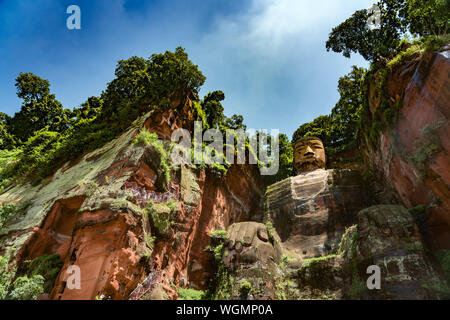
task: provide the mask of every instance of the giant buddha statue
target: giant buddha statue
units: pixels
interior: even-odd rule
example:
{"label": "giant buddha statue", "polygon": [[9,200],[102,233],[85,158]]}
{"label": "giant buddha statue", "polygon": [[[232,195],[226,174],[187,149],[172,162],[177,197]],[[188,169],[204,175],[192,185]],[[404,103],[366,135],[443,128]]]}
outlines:
{"label": "giant buddha statue", "polygon": [[346,227],[352,225],[355,221],[356,213],[367,206],[367,199],[359,172],[352,170],[326,169],[326,156],[324,146],[320,138],[314,137],[303,137],[294,142],[294,166],[297,175],[278,182],[267,188],[265,210],[266,215],[276,228],[285,249],[294,256],[298,256],[304,259],[326,255],[335,252]]}
{"label": "giant buddha statue", "polygon": [[294,166],[297,174],[312,171],[318,169],[325,169],[326,165],[326,158],[325,153],[324,146],[322,142],[319,138],[315,137],[306,137],[300,139],[295,142],[294,147]]}

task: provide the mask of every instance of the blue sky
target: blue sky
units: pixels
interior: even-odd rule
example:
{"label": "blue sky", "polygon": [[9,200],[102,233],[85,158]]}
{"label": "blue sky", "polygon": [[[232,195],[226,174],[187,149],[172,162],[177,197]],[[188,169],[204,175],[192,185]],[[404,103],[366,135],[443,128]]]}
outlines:
{"label": "blue sky", "polygon": [[[358,55],[348,59],[336,53],[326,51],[325,43],[332,28],[347,18],[356,10],[370,7],[374,0],[152,0],[145,1],[131,0],[60,1],[53,0],[0,0],[0,111],[12,115],[19,110],[21,102],[17,97],[14,82],[19,72],[32,72],[50,81],[51,90],[67,109],[77,106],[90,96],[99,95],[113,77],[116,62],[134,55],[145,57],[181,46],[185,47],[191,59],[208,78],[200,93],[203,97],[209,91],[220,89],[225,92],[225,113],[230,116],[234,113],[242,114],[249,128],[279,129],[290,137],[298,126],[322,114],[328,114],[338,100],[337,83],[339,77],[349,72],[352,65],[368,66]],[[81,9],[81,30],[67,30],[66,25],[66,7],[76,3]]]}

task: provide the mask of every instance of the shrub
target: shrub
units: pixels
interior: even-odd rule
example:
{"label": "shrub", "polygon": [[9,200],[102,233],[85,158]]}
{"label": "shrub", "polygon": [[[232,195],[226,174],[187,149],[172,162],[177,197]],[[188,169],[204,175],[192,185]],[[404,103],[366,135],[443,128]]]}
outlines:
{"label": "shrub", "polygon": [[177,209],[178,205],[178,201],[174,200],[175,199],[170,199],[167,203],[167,205],[172,212],[176,209]]}
{"label": "shrub", "polygon": [[177,288],[178,298],[178,300],[206,300],[207,295],[208,297],[208,292],[206,291],[198,290],[187,288]]}
{"label": "shrub", "polygon": [[9,260],[9,255],[5,256],[0,256],[0,300],[4,300],[8,298],[8,293],[15,273],[15,269],[9,267],[8,263],[10,259]]}
{"label": "shrub", "polygon": [[156,133],[152,133],[145,129],[144,129],[142,130],[141,130],[132,142],[132,144],[137,144],[141,143],[147,145],[149,145],[158,140],[158,136]]}
{"label": "shrub", "polygon": [[267,221],[265,224],[267,229],[268,235],[270,241],[273,241],[273,232],[275,231],[275,227],[273,225],[271,221]]}
{"label": "shrub", "polygon": [[425,126],[422,130],[422,135],[426,141],[419,139],[414,142],[414,154],[408,158],[417,170],[419,174],[419,180],[422,180],[426,173],[425,170],[425,165],[428,159],[431,159],[434,155],[442,150],[442,146],[439,137],[435,132],[446,122],[442,119],[440,119],[434,123],[430,125]]}
{"label": "shrub", "polygon": [[223,254],[224,250],[224,244],[222,243],[218,245],[214,248],[214,257],[217,262],[220,262],[222,259]]}
{"label": "shrub", "polygon": [[16,300],[36,300],[38,296],[44,292],[44,277],[40,275],[35,275],[30,278],[26,275],[17,278],[14,282],[13,289],[9,295],[11,299]]}
{"label": "shrub", "polygon": [[448,281],[450,282],[450,250],[442,249],[435,252],[434,253],[434,254],[438,260]]}
{"label": "shrub", "polygon": [[226,238],[227,234],[227,231],[225,230],[215,230],[211,232],[210,235],[212,237],[222,238]]}
{"label": "shrub", "polygon": [[245,280],[241,283],[240,288],[240,292],[241,296],[246,297],[247,297],[250,292],[252,288],[252,286],[250,282],[246,280]]}
{"label": "shrub", "polygon": [[54,282],[62,267],[64,263],[60,260],[60,256],[58,254],[48,255],[45,254],[32,260],[26,261],[26,270],[25,272],[28,277],[32,278],[38,275],[43,276],[44,280],[43,286],[44,292],[49,292],[53,286]]}
{"label": "shrub", "polygon": [[146,239],[146,245],[151,249],[153,248],[155,240],[156,240],[156,237],[154,236],[149,235],[151,234],[146,234],[145,241]]}
{"label": "shrub", "polygon": [[0,150],[0,192],[9,186],[12,182],[11,177],[16,173],[14,169],[17,162],[19,161],[22,154],[22,149],[13,149],[11,150]]}
{"label": "shrub", "polygon": [[412,208],[408,209],[408,210],[413,216],[417,214],[423,214],[427,208],[427,205],[420,205],[416,206]]}
{"label": "shrub", "polygon": [[157,172],[157,177],[156,186],[160,189],[164,191],[168,191],[168,185],[170,181],[171,177],[170,159],[170,155],[168,151],[166,151],[165,146],[162,141],[156,140],[150,143],[150,152],[155,154],[151,154],[151,161],[153,165]]}
{"label": "shrub", "polygon": [[15,263],[9,264],[13,253],[10,249],[6,256],[0,256],[0,300],[4,299],[25,300],[37,299],[39,295],[45,292],[49,292],[53,286],[55,280],[63,264],[58,255],[43,255],[32,260],[26,261],[23,267],[18,271]]}
{"label": "shrub", "polygon": [[25,204],[17,206],[13,204],[9,204],[2,206],[0,203],[0,230],[12,216],[23,213],[28,204]]}
{"label": "shrub", "polygon": [[160,237],[166,237],[169,235],[170,229],[173,223],[171,219],[171,215],[172,211],[167,205],[160,203],[156,203],[150,202],[144,210],[145,214],[149,217],[152,229],[154,230],[156,235]]}

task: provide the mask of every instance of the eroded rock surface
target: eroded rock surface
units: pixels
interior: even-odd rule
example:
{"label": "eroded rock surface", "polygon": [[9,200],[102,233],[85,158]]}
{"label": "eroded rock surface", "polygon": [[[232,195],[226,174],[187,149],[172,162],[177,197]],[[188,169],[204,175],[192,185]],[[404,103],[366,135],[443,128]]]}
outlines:
{"label": "eroded rock surface", "polygon": [[266,193],[265,213],[274,226],[280,237],[285,249],[303,258],[311,258],[329,254],[336,250],[346,227],[354,224],[357,212],[368,206],[369,200],[364,190],[363,182],[358,172],[351,170],[325,170],[320,169],[288,178],[268,187]]}
{"label": "eroded rock surface", "polygon": [[[362,210],[358,213],[357,225],[348,228],[336,254],[314,259],[307,259],[300,263],[294,261],[285,268],[286,279],[285,290],[288,298],[295,299],[304,298],[317,299],[438,299],[442,297],[439,286],[446,283],[439,268],[434,259],[426,249],[424,241],[412,216],[404,207],[392,205],[378,205]],[[377,266],[380,271],[380,289],[368,289],[367,281],[374,271],[367,272],[369,266]]]}
{"label": "eroded rock surface", "polygon": [[[230,281],[225,275],[225,279],[218,279],[224,281],[229,281],[226,294],[228,299],[254,299],[263,300],[280,298],[278,288],[283,276],[279,265],[282,255],[282,251],[278,235],[274,232],[268,229],[266,225],[256,222],[243,222],[232,224],[228,229],[227,234],[227,238],[224,243],[222,262],[226,271],[232,276]],[[225,284],[218,284],[218,288],[223,288]]]}
{"label": "eroded rock surface", "polygon": [[[367,165],[380,183],[381,200],[398,201],[408,208],[412,208],[421,205],[426,207],[424,214],[426,238],[432,250],[441,249],[450,249],[450,169],[450,139],[450,127],[449,123],[450,109],[450,59],[450,50],[428,54],[421,59],[416,59],[400,65],[388,75],[382,97],[373,93],[369,104],[374,118],[384,118],[378,111],[382,98],[400,104],[399,114],[391,128],[379,132],[376,145],[372,145],[366,140],[362,151]],[[377,84],[373,83],[372,92]]]}
{"label": "eroded rock surface", "polygon": [[[67,164],[57,171],[47,182],[39,186],[19,185],[0,195],[0,203],[30,203],[23,215],[12,219],[2,230],[0,245],[3,253],[10,247],[16,248],[15,260],[20,264],[44,254],[58,254],[64,264],[49,295],[49,299],[126,299],[139,287],[138,294],[133,294],[132,298],[166,298],[173,299],[177,297],[176,286],[206,288],[207,281],[214,273],[214,265],[209,254],[204,250],[210,243],[209,233],[217,229],[226,229],[230,223],[260,218],[263,193],[263,186],[256,166],[238,165],[230,167],[225,177],[211,169],[198,169],[194,166],[184,166],[171,169],[169,182],[165,180],[166,173],[162,168],[163,157],[161,152],[167,152],[170,143],[160,139],[148,145],[134,142],[135,135],[145,128],[156,131],[166,139],[171,130],[182,124],[178,120],[165,119],[165,114],[160,114],[153,118],[150,113],[137,120],[129,130],[103,147],[85,155],[74,165]],[[81,273],[81,289],[72,289],[67,286],[68,276],[67,269],[73,265],[79,266]]]}
{"label": "eroded rock surface", "polygon": [[368,297],[379,299],[430,299],[439,296],[431,288],[436,285],[446,283],[439,271],[439,267],[427,249],[419,230],[411,214],[403,206],[379,205],[362,210],[358,215],[358,227],[347,235],[355,240],[346,242],[351,245],[345,249],[344,257],[350,261],[354,259],[359,270],[364,271],[368,265],[377,265],[381,271],[381,290],[371,290],[363,293]]}

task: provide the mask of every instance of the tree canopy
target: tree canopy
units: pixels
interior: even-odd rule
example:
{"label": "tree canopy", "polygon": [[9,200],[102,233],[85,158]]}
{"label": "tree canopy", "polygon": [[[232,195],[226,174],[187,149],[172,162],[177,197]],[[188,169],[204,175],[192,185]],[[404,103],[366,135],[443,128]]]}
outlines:
{"label": "tree canopy", "polygon": [[43,79],[38,76],[31,73],[20,73],[16,80],[17,96],[23,100],[21,109],[11,120],[11,124],[10,129],[12,134],[18,139],[23,142],[33,135],[33,133],[47,127],[49,130],[61,132],[67,128],[67,117],[70,112],[69,110],[65,111],[61,103],[55,99],[55,95],[50,93],[50,84],[48,80]]}
{"label": "tree canopy", "polygon": [[[0,148],[2,152],[0,162],[5,165],[0,170],[0,190],[8,186],[19,178],[31,178],[34,183],[49,175],[64,162],[75,159],[86,152],[100,147],[117,136],[142,114],[153,109],[163,109],[177,106],[172,104],[176,101],[180,103],[187,97],[193,101],[194,112],[204,121],[206,128],[213,127],[221,130],[245,128],[242,115],[225,116],[221,102],[226,96],[219,90],[208,93],[203,100],[199,100],[199,89],[206,79],[197,66],[191,62],[183,48],[179,47],[173,52],[167,51],[163,54],[153,54],[147,59],[134,56],[128,59],[118,61],[115,71],[115,78],[110,82],[99,97],[91,96],[83,103],[72,110],[64,108],[50,91],[49,81],[31,73],[20,73],[16,80],[17,94],[23,101],[21,108],[12,118],[0,112]],[[14,149],[10,151],[2,149]]]}
{"label": "tree canopy", "polygon": [[410,31],[413,34],[424,36],[431,35],[438,36],[447,34],[448,30],[448,24],[450,17],[450,0],[408,0],[406,4],[406,9],[404,14],[409,21]]}
{"label": "tree canopy", "polygon": [[241,129],[246,130],[246,126],[244,123],[244,119],[242,115],[233,114],[231,117],[231,118],[225,116],[224,122],[224,127],[234,130],[236,130]]}
{"label": "tree canopy", "polygon": [[438,36],[447,34],[448,30],[448,23],[450,16],[450,0],[381,0],[375,4],[380,10],[380,23],[379,28],[372,29],[367,26],[368,19],[374,19],[373,15],[369,14],[368,10],[361,10],[357,11],[350,17],[332,30],[326,43],[326,49],[341,53],[346,57],[350,57],[352,53],[358,53],[369,61],[385,61],[393,55],[401,39],[409,32],[413,35],[420,36],[426,36],[431,35]]}
{"label": "tree canopy", "polygon": [[8,115],[4,113],[0,112],[0,150],[3,149],[9,149],[13,147],[15,142],[14,136],[11,134],[10,129],[11,117]]}
{"label": "tree canopy", "polygon": [[376,4],[380,10],[380,23],[379,28],[371,29],[368,26],[368,20],[373,18],[366,9],[357,11],[349,18],[332,30],[326,43],[326,49],[341,53],[346,57],[350,57],[352,53],[358,53],[363,56],[366,60],[373,61],[378,61],[388,57],[396,48],[405,31],[405,22],[402,14],[405,8],[405,0],[381,0]]}
{"label": "tree canopy", "polygon": [[103,101],[102,117],[109,120],[122,127],[126,127],[133,120],[142,112],[142,108],[158,105],[161,107],[168,106],[169,101],[172,96],[181,93],[181,97],[190,94],[196,95],[206,79],[197,66],[188,59],[188,55],[182,47],[177,47],[175,52],[166,51],[164,54],[152,54],[149,59],[134,56],[128,59],[119,61],[115,70],[115,79],[108,83],[106,91],[103,92],[101,97]]}
{"label": "tree canopy", "polygon": [[210,128],[219,128],[223,122],[225,117],[224,114],[224,109],[221,103],[225,98],[223,91],[217,90],[219,91],[214,91],[207,94],[203,99],[201,103],[203,109],[205,113],[206,119]]}
{"label": "tree canopy", "polygon": [[360,117],[361,110],[363,102],[363,98],[361,94],[362,83],[366,70],[352,65],[352,71],[338,80],[338,90],[340,97],[337,103],[331,112],[331,118],[333,137],[331,144],[334,147],[344,147],[355,140],[357,132],[356,132]]}

